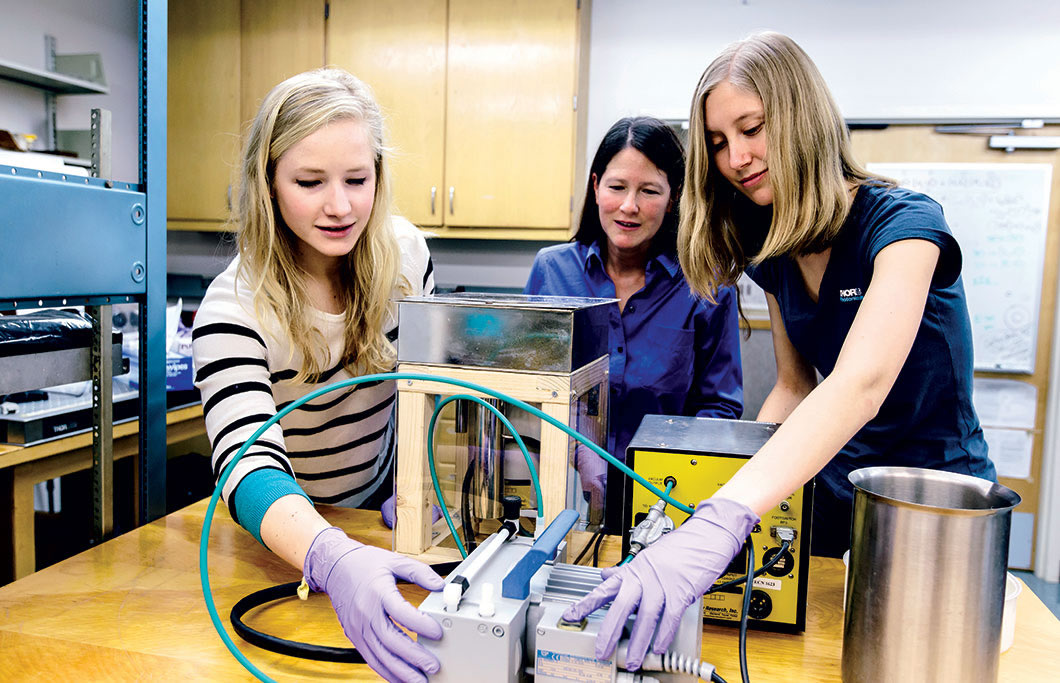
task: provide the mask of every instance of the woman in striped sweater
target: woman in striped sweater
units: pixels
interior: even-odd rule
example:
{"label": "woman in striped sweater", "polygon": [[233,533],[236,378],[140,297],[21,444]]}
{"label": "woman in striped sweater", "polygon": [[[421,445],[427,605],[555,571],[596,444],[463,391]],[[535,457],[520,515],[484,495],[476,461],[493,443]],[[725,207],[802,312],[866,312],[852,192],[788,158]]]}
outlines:
{"label": "woman in striped sweater", "polygon": [[[325,69],[303,73],[279,84],[268,94],[252,124],[243,152],[235,218],[239,255],[211,284],[196,316],[193,340],[196,382],[201,392],[216,478],[253,433],[278,410],[320,386],[344,379],[393,369],[397,325],[394,298],[434,291],[432,267],[424,237],[409,222],[391,215],[382,115],[367,86],[343,70]],[[301,406],[264,433],[236,465],[222,492],[233,518],[281,558],[302,569],[311,589],[327,592],[346,633],[376,671],[390,680],[421,680],[438,669],[437,660],[396,626],[390,618],[423,636],[439,639],[441,626],[403,600],[395,587],[395,577],[413,581],[430,590],[441,590],[443,580],[422,563],[359,543],[328,523],[314,508],[314,502],[376,508],[390,495],[395,443],[395,383],[374,382],[327,394]]]}

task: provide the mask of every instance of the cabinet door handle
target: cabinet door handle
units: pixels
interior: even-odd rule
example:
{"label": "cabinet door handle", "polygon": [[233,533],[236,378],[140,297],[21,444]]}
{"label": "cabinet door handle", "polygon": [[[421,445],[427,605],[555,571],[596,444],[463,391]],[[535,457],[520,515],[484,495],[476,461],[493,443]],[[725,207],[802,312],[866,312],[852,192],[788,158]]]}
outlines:
{"label": "cabinet door handle", "polygon": [[432,185],[430,192],[430,211],[433,216],[435,213],[436,199],[437,191],[437,187]]}
{"label": "cabinet door handle", "polygon": [[454,212],[454,203],[455,187],[450,185],[449,192],[449,211],[452,216]]}

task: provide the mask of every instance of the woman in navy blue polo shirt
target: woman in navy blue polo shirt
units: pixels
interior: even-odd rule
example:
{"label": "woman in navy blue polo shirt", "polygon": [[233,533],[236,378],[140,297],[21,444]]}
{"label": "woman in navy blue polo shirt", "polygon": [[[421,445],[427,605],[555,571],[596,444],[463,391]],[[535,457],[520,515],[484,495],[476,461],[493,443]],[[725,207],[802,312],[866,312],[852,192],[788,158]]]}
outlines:
{"label": "woman in navy blue polo shirt", "polygon": [[[610,411],[606,450],[621,459],[644,414],[663,414],[739,418],[742,412],[742,381],[736,296],[733,286],[720,287],[713,303],[693,296],[678,263],[676,249],[679,198],[684,177],[684,152],[674,132],[658,118],[640,117],[620,119],[608,130],[593,159],[578,231],[570,243],[545,248],[536,255],[525,293],[619,299],[610,312]],[[576,464],[588,491],[597,499],[604,491],[606,464],[590,451],[578,448]],[[608,527],[616,531],[620,519],[621,485],[607,488]]]}
{"label": "woman in navy blue polo shirt", "polygon": [[855,468],[877,465],[902,465],[942,469],[994,480],[996,476],[971,399],[973,370],[971,328],[960,274],[961,254],[936,201],[870,174],[853,159],[845,123],[814,63],[789,37],[763,32],[731,45],[704,71],[693,99],[690,120],[690,152],[679,233],[680,259],[692,288],[710,298],[746,271],[767,293],[779,379],[759,412],[759,419],[782,423],[772,438],[711,498],[700,503],[687,522],[616,571],[605,571],[605,582],[563,616],[575,620],[614,599],[596,642],[598,657],[611,652],[631,611],[638,613],[626,659],[632,669],[639,667],[658,623],[653,650],[658,653],[669,644],[684,609],[723,572],[760,516],[816,475],[813,551],[837,556],[849,543],[851,488],[846,475]]}

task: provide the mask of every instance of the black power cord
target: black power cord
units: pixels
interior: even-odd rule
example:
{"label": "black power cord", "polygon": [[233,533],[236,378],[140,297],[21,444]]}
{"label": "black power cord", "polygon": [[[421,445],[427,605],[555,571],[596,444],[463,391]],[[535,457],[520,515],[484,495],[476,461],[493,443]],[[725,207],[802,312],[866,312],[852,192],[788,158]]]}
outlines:
{"label": "black power cord", "polygon": [[[749,538],[747,542],[748,556],[748,567],[743,599],[743,607],[740,624],[739,637],[739,655],[742,683],[750,683],[747,669],[746,646],[747,627],[751,595],[753,586],[754,548],[753,544]],[[783,554],[778,552],[778,556]]]}
{"label": "black power cord", "polygon": [[[778,551],[773,558],[772,558],[756,571],[752,574],[752,578],[756,578],[760,576],[775,565],[783,558],[784,554],[790,547],[791,543],[788,541],[783,541]],[[745,584],[747,581],[747,577],[741,576],[721,584],[716,585],[710,588],[705,594],[709,594],[717,592],[736,585]]]}
{"label": "black power cord", "polygon": [[230,614],[230,620],[235,632],[247,642],[260,648],[284,655],[319,661],[325,661],[345,663],[366,663],[362,654],[354,648],[324,646],[289,640],[267,634],[247,626],[241,619],[250,610],[275,600],[296,597],[296,591],[301,582],[295,581],[270,587],[250,594],[238,601],[233,607]]}
{"label": "black power cord", "polygon": [[[739,628],[739,657],[741,669],[741,676],[743,683],[749,683],[746,656],[746,642],[750,601],[753,585],[753,578],[758,577],[779,562],[791,545],[791,541],[783,540],[778,552],[772,558],[756,571],[752,571],[754,566],[754,548],[750,538],[746,542],[748,553],[747,575],[739,577],[713,587],[706,592],[707,595],[735,585],[744,584],[748,585],[744,590],[742,611]],[[713,683],[725,683],[724,679],[715,673],[711,675]]]}
{"label": "black power cord", "polygon": [[583,559],[594,544],[603,534],[603,529],[601,528],[592,535],[582,550],[571,564],[578,565],[581,561]]}
{"label": "black power cord", "polygon": [[472,524],[470,500],[470,491],[474,469],[470,460],[462,481],[461,492],[461,526],[464,537],[464,544],[466,548],[466,552],[469,554],[477,548],[477,541],[472,529]]}
{"label": "black power cord", "polygon": [[604,538],[603,533],[600,533],[597,538],[593,546],[592,564],[594,568],[599,566],[599,550],[601,545]]}
{"label": "black power cord", "polygon": [[[301,581],[295,581],[266,588],[247,595],[234,605],[230,614],[230,621],[236,633],[247,642],[262,649],[289,656],[312,660],[345,663],[366,663],[362,654],[354,648],[325,646],[290,640],[270,635],[252,628],[243,622],[242,617],[251,610],[276,600],[294,598]],[[431,565],[431,569],[443,576],[454,571],[459,562],[445,562]],[[407,583],[398,579],[397,583]]]}

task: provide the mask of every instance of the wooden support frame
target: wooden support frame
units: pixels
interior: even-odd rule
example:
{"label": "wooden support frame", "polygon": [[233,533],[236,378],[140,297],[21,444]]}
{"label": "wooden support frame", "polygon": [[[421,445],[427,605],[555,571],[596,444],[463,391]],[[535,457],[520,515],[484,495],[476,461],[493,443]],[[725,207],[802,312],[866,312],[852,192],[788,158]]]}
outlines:
{"label": "wooden support frame", "polygon": [[[399,380],[398,385],[398,448],[395,483],[396,493],[396,520],[394,534],[394,551],[421,556],[431,549],[432,529],[430,511],[432,486],[428,466],[426,429],[433,409],[432,396],[462,393],[488,398],[483,394],[446,383],[427,380]],[[400,363],[398,372],[456,379],[484,386],[525,402],[541,404],[541,410],[561,423],[570,426],[573,421],[577,398],[594,387],[600,387],[601,414],[606,415],[606,398],[608,394],[608,356],[603,356],[571,373],[550,373],[408,363]],[[568,506],[568,493],[573,485],[572,474],[569,464],[574,442],[564,433],[550,424],[542,424],[539,473],[546,525]],[[440,553],[432,551],[426,557],[438,557]]]}

